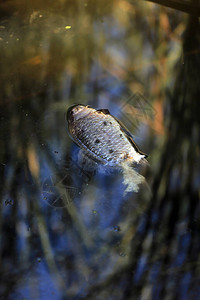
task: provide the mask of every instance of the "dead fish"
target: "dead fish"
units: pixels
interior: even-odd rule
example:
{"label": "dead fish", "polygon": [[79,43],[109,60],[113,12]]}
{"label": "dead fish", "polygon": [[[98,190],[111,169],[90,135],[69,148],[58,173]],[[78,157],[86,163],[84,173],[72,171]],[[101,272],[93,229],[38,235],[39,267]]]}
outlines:
{"label": "dead fish", "polygon": [[135,163],[139,164],[147,159],[147,155],[139,150],[130,133],[120,121],[110,114],[110,112],[106,109],[101,109],[97,110],[89,106],[79,104],[69,107],[67,113],[68,131],[73,140],[84,152],[87,156],[96,162],[110,166],[118,166],[125,163],[130,164]]}

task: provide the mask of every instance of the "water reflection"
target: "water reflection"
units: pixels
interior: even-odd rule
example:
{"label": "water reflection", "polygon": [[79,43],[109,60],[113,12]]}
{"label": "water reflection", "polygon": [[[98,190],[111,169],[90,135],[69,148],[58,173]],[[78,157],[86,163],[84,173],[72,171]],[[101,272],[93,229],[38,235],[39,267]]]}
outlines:
{"label": "water reflection", "polygon": [[[0,294],[2,299],[91,299],[163,299],[167,298],[194,299],[199,295],[199,177],[199,82],[199,22],[197,18],[147,2],[118,1],[98,1],[94,4],[77,1],[58,2],[49,8],[47,4],[42,6],[36,2],[32,7],[13,2],[1,4],[2,10],[0,22],[1,79],[0,100],[1,138],[0,159],[1,185],[0,244]],[[84,170],[77,162],[78,149],[67,136],[64,114],[67,108],[75,102],[89,104],[96,108],[107,108],[124,122],[137,138],[136,142],[149,154],[150,167],[143,170],[143,174],[151,188],[152,194],[145,186],[137,193],[129,193],[124,197],[121,173],[103,174]],[[139,98],[134,95],[144,95]]]}

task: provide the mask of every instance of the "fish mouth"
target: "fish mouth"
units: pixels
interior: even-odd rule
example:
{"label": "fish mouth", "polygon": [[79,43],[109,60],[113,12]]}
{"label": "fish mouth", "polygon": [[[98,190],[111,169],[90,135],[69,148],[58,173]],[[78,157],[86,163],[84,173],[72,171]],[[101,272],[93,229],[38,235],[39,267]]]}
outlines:
{"label": "fish mouth", "polygon": [[66,117],[67,121],[69,121],[73,115],[73,111],[76,107],[81,106],[83,105],[80,104],[74,104],[68,108],[66,113]]}
{"label": "fish mouth", "polygon": [[78,119],[84,117],[90,113],[92,108],[88,105],[79,104],[75,104],[71,106],[70,106],[67,111],[66,116],[67,121],[69,122],[73,122],[74,119]]}

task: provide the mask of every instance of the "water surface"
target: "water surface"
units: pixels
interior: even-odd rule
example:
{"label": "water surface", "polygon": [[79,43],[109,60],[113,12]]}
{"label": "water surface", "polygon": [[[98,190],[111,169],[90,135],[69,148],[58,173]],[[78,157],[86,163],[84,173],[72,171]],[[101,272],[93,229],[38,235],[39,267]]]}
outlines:
{"label": "water surface", "polygon": [[[199,81],[200,59],[200,43],[198,9],[194,15],[146,1],[66,1],[52,3],[35,1],[28,5],[22,1],[8,1],[0,4],[0,76],[1,80],[0,99],[0,167],[1,177],[0,188],[1,198],[0,209],[0,299],[187,299],[198,299],[199,292],[200,210],[199,193],[200,171],[199,149],[200,141],[199,110],[200,88]],[[148,154],[149,166],[139,170],[146,179],[147,185],[142,185],[139,191],[125,194],[121,172],[104,173],[84,168],[78,162],[78,148],[71,140],[67,133],[65,115],[67,108],[74,103],[88,104],[97,109],[106,108],[127,126],[141,150]]]}

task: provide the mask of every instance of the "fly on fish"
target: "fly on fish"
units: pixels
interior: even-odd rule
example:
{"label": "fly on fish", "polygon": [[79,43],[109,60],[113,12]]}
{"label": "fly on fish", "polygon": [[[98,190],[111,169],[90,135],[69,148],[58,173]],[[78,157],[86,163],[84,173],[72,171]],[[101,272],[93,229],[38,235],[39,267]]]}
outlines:
{"label": "fly on fish", "polygon": [[108,166],[115,167],[120,166],[125,164],[130,165],[135,164],[133,163],[139,164],[146,161],[147,155],[139,150],[131,135],[124,125],[120,121],[110,114],[110,112],[106,109],[102,109],[96,110],[89,106],[79,105],[73,105],[68,109],[67,114],[68,130],[70,135],[73,140],[83,151],[88,157],[97,162]]}

